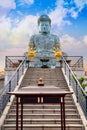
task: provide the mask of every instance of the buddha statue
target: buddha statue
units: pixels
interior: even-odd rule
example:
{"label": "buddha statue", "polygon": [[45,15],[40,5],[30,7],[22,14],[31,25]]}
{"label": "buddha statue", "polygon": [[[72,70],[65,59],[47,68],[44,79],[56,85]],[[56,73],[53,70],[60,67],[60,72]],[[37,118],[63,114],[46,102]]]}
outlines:
{"label": "buddha statue", "polygon": [[[41,15],[38,20],[38,23],[39,33],[31,36],[29,42],[29,47],[28,51],[32,50],[36,52],[35,58],[34,62],[35,61],[37,60],[35,59],[47,59],[48,57],[49,61],[48,66],[55,66],[55,61],[56,63],[55,57],[53,51],[58,50],[56,51],[60,50],[60,44],[58,36],[53,34],[50,34],[51,24],[51,20],[48,15]],[[37,65],[34,66],[37,66],[38,64],[37,61],[35,64],[37,64]]]}

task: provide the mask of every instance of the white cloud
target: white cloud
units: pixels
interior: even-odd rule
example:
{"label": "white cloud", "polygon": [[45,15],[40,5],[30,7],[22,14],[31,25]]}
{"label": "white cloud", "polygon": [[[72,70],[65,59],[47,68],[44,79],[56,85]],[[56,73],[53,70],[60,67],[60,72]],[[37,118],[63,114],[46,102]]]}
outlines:
{"label": "white cloud", "polygon": [[15,9],[16,5],[15,4],[15,0],[8,0],[10,1],[6,0],[2,0],[0,3],[0,7],[4,8],[8,8]]}
{"label": "white cloud", "polygon": [[71,8],[69,11],[69,12],[71,16],[71,17],[76,19],[78,16],[78,11],[75,11],[75,8]]}
{"label": "white cloud", "polygon": [[53,26],[57,25],[56,26],[62,27],[62,26],[67,24],[68,25],[72,24],[71,23],[69,20],[65,20],[65,18],[67,18],[68,9],[64,8],[62,7],[64,6],[59,6],[59,5],[54,9],[56,10],[52,10],[49,14],[50,18],[51,18],[52,24]]}
{"label": "white cloud", "polygon": [[74,3],[76,7],[73,8],[72,6],[71,9],[69,11],[71,15],[71,17],[76,18],[77,18],[80,12],[81,12],[85,5],[87,5],[87,0],[74,0],[73,3]]}
{"label": "white cloud", "polygon": [[20,6],[26,4],[30,5],[34,3],[34,0],[19,0],[19,4]]}
{"label": "white cloud", "polygon": [[87,44],[87,34],[85,37],[84,35],[83,41],[86,46]]}
{"label": "white cloud", "polygon": [[[56,4],[56,8],[49,13],[50,18],[51,17],[53,25],[62,26],[67,24],[68,25],[72,24],[71,23],[69,19],[68,21],[68,15],[69,15],[74,18],[77,18],[78,14],[78,10],[76,11],[74,7],[71,6],[71,8],[68,8],[70,6],[68,2],[63,1],[65,0],[58,1],[60,0],[57,0]],[[67,9],[65,6],[65,5],[67,5]],[[72,4],[71,2],[70,4]]]}
{"label": "white cloud", "polygon": [[76,7],[72,7],[69,11],[71,15],[72,18],[77,18],[80,12],[81,12],[85,5],[87,5],[87,0],[74,0],[74,3]]}
{"label": "white cloud", "polygon": [[23,20],[18,23],[17,27],[15,27],[12,29],[12,33],[10,37],[9,38],[9,39],[12,44],[17,44],[15,45],[20,44],[20,45],[23,44],[27,44],[27,43],[29,39],[30,35],[34,34],[37,30],[37,24],[36,26],[37,21],[37,17],[35,16],[33,16],[29,15],[31,16],[26,16]]}
{"label": "white cloud", "polygon": [[9,40],[8,39],[11,34],[11,21],[8,19],[3,19],[3,20],[0,24],[0,50],[2,50],[8,47],[10,47]]}
{"label": "white cloud", "polygon": [[[76,39],[75,38],[70,36],[67,34],[65,35],[64,35],[60,38],[61,44],[63,51],[70,55],[75,55],[73,56],[77,55],[75,56],[80,55],[81,55],[85,57],[87,56],[87,50],[86,47],[87,49],[87,44],[85,44],[84,40],[83,42],[84,38],[83,36],[83,39],[81,41]],[[86,36],[86,38],[87,38],[87,37]]]}
{"label": "white cloud", "polygon": [[50,15],[51,20],[53,25],[61,26],[62,24],[62,26],[66,24],[70,25],[71,24],[70,21],[66,20],[63,19],[66,17],[67,17],[67,9],[66,9],[62,7],[57,7],[54,11],[50,12],[49,17]]}
{"label": "white cloud", "polygon": [[25,2],[25,3],[29,4],[33,4],[34,2],[34,0],[24,0]]}
{"label": "white cloud", "polygon": [[23,47],[25,46],[26,47],[28,43],[30,35],[31,35],[37,32],[37,17],[39,16],[33,16],[29,15],[31,16],[27,16],[22,20],[17,23],[16,26],[12,27],[11,20],[6,18],[6,19],[3,20],[0,24],[0,42],[1,46],[0,44],[0,49],[3,50],[5,48],[9,48],[13,46],[19,47],[23,46]]}
{"label": "white cloud", "polygon": [[57,8],[58,7],[63,6],[64,2],[64,0],[57,0],[56,3]]}
{"label": "white cloud", "polygon": [[[52,11],[49,15],[51,16],[53,23],[53,24],[57,24],[58,26],[68,24],[68,25],[72,23],[68,20],[65,20],[65,18],[69,18],[67,16],[69,15],[70,16],[75,19],[76,19],[81,11],[87,3],[87,0],[80,0],[66,1],[66,2],[63,0],[59,1],[61,0],[57,0],[56,4],[56,8],[53,10]],[[75,7],[71,5],[75,4]]]}
{"label": "white cloud", "polygon": [[80,12],[82,10],[87,3],[87,0],[74,0],[74,1],[76,5]]}
{"label": "white cloud", "polygon": [[[79,47],[79,42],[77,42],[75,38],[72,37],[67,34],[65,35],[63,35],[60,40],[62,45],[63,50],[67,53],[67,52],[71,52],[72,54],[73,49],[75,50],[73,51],[77,50],[77,47]],[[71,51],[71,50],[72,50],[72,51]]]}
{"label": "white cloud", "polygon": [[69,25],[70,23],[71,25],[70,21],[63,19],[67,17],[68,9],[63,7],[64,3],[64,0],[59,1],[61,0],[57,0],[56,4],[56,8],[49,13],[50,18],[51,16],[52,24],[55,25],[59,26],[67,24]]}
{"label": "white cloud", "polygon": [[16,7],[16,5],[15,0],[2,0],[0,3],[0,19],[1,19],[6,16],[11,9],[15,9]]}

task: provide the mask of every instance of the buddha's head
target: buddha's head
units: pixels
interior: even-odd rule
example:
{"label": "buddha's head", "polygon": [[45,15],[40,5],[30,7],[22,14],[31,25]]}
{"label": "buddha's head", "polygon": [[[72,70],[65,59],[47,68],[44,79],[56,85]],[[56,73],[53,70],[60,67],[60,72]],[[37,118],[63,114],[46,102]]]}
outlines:
{"label": "buddha's head", "polygon": [[39,32],[42,33],[50,33],[51,23],[51,18],[50,20],[49,16],[45,15],[41,15],[38,20]]}

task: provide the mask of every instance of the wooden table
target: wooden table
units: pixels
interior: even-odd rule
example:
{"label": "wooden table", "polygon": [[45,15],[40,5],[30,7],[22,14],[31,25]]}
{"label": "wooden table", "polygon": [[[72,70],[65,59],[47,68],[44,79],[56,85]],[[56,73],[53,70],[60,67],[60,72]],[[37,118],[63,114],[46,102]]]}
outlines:
{"label": "wooden table", "polygon": [[67,94],[71,94],[74,92],[71,92],[60,89],[57,87],[52,86],[52,87],[47,86],[41,87],[36,86],[34,87],[30,86],[28,87],[23,87],[18,90],[14,92],[10,92],[7,94],[15,95],[16,97],[16,130],[18,130],[19,124],[19,104],[21,104],[21,130],[23,130],[23,105],[27,103],[29,104],[30,103],[37,104],[41,103],[39,104],[48,103],[54,103],[58,104],[59,103],[61,107],[60,106],[61,110],[61,130],[66,130],[65,115],[65,97]]}

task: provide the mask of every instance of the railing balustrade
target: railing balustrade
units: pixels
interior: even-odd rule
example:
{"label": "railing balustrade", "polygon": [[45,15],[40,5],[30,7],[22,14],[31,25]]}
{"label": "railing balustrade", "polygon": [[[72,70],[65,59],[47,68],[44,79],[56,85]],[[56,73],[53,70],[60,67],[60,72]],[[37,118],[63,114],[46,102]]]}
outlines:
{"label": "railing balustrade", "polygon": [[0,90],[0,117],[2,115],[3,111],[7,104],[10,98],[8,94],[7,93],[11,91],[14,91],[15,87],[17,86],[20,79],[24,71],[27,66],[26,67],[26,62],[25,57],[21,62],[19,66],[17,68],[12,76],[2,90],[1,92]]}
{"label": "railing balustrade", "polygon": [[87,94],[82,87],[77,78],[75,75],[75,74],[72,70],[68,63],[67,63],[65,58],[63,56],[62,59],[62,66],[64,69],[65,74],[67,77],[69,81],[69,85],[73,88],[74,91],[76,96],[77,102],[79,102],[82,108],[86,118],[87,118]]}

